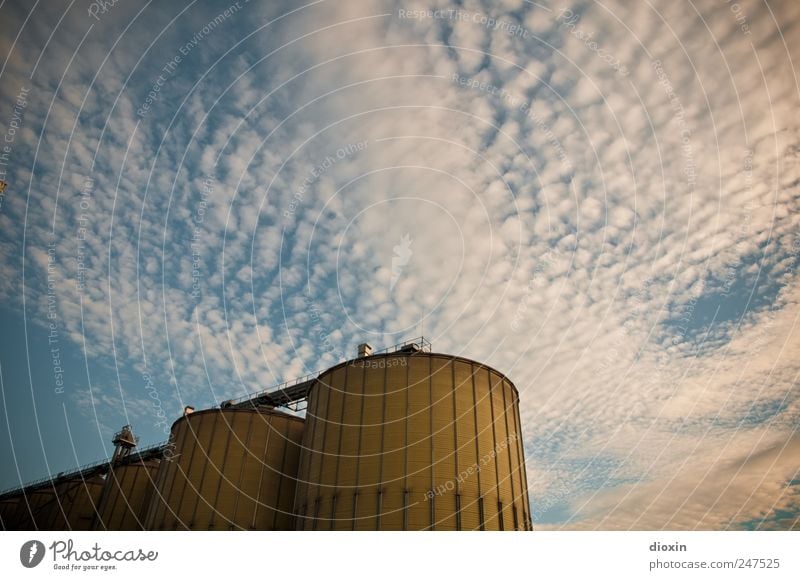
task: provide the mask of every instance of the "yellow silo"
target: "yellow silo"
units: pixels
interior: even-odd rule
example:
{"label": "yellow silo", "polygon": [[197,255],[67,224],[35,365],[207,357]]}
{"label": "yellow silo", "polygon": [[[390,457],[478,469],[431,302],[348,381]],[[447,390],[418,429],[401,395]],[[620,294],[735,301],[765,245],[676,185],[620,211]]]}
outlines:
{"label": "yellow silo", "polygon": [[531,526],[516,387],[502,374],[481,363],[458,357],[422,352],[367,356],[337,365],[321,374],[310,392],[295,504],[297,529],[312,530],[530,530]]}
{"label": "yellow silo", "polygon": [[157,490],[148,511],[146,527],[152,530],[196,529],[209,530],[249,529],[268,530],[287,530],[293,527],[292,509],[295,490],[295,480],[304,423],[303,419],[275,411],[227,408],[206,410],[187,414],[173,424],[170,449],[162,460],[157,477]]}
{"label": "yellow silo", "polygon": [[91,473],[80,473],[55,481],[55,494],[50,487],[49,501],[41,505],[34,513],[34,519],[39,530],[66,530],[83,531],[90,530],[96,514],[96,510],[105,481],[103,469],[99,469]]}
{"label": "yellow silo", "polygon": [[144,521],[147,509],[154,493],[156,476],[160,463],[160,459],[143,459],[135,455],[122,463],[112,466],[107,474],[105,485],[98,504],[98,512],[92,529],[123,531],[144,529]]}

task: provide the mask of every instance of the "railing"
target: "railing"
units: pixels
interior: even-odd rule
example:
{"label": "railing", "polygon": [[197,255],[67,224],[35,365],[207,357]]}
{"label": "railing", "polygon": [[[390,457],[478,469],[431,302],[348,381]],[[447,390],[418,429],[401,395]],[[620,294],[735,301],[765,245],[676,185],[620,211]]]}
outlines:
{"label": "railing", "polygon": [[383,349],[378,351],[373,352],[373,355],[380,354],[387,354],[400,351],[409,346],[414,345],[418,347],[419,351],[424,352],[431,352],[432,343],[421,336]]}

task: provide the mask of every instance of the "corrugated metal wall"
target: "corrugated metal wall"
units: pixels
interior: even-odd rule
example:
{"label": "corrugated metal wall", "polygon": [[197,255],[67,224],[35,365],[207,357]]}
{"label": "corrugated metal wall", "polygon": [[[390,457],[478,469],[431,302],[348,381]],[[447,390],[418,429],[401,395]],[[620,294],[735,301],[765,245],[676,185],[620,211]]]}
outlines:
{"label": "corrugated metal wall", "polygon": [[96,514],[96,508],[105,482],[101,471],[99,470],[93,474],[72,477],[56,482],[52,485],[44,486],[23,492],[28,501],[21,495],[17,503],[17,509],[11,529],[28,530],[68,530],[83,531],[90,530]]}
{"label": "corrugated metal wall", "polygon": [[17,525],[16,515],[18,507],[18,504],[22,496],[21,494],[12,496],[0,500],[0,529],[7,530],[18,529]]}
{"label": "corrugated metal wall", "polygon": [[54,486],[48,485],[49,486],[23,490],[16,498],[17,499],[10,510],[6,524],[8,530],[27,530],[46,529],[39,524],[41,517],[37,517],[39,513],[53,502],[55,497]]}
{"label": "corrugated metal wall", "polygon": [[341,364],[323,373],[311,391],[295,503],[298,529],[411,530],[498,530],[531,529],[526,477],[516,388],[500,373],[475,361],[428,353],[378,355]]}
{"label": "corrugated metal wall", "polygon": [[211,409],[186,415],[173,424],[170,444],[161,458],[135,459],[117,465],[103,478],[104,466],[85,478],[67,478],[1,500],[0,517],[4,529],[214,530],[243,529],[280,530],[531,530],[517,390],[502,374],[476,361],[438,354],[415,352],[371,356],[342,363],[322,373],[310,392],[307,420],[266,409]]}
{"label": "corrugated metal wall", "polygon": [[172,429],[173,454],[162,462],[157,478],[157,492],[148,511],[147,528],[156,530],[197,529],[227,530],[234,529],[285,530],[293,528],[292,511],[298,462],[304,423],[302,419],[277,412],[237,409],[213,410],[191,413],[176,422]]}

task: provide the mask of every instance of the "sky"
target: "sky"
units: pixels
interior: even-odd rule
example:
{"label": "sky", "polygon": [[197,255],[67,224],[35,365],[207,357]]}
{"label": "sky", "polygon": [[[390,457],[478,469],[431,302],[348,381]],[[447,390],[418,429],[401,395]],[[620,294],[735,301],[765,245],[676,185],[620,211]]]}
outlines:
{"label": "sky", "polygon": [[423,334],[437,351],[483,361],[507,374],[519,389],[531,508],[535,529],[787,529],[800,527],[800,329],[800,214],[800,4],[794,1],[445,1],[175,2],[0,2],[0,179],[8,184],[0,196],[0,489],[110,456],[112,433],[132,423],[142,446],[162,442],[185,404],[201,409],[353,358],[361,341],[383,348]]}

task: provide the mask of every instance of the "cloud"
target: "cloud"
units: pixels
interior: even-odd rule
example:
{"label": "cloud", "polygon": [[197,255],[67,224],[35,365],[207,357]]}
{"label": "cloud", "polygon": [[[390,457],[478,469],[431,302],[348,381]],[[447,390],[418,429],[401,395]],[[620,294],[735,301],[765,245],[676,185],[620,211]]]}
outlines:
{"label": "cloud", "polygon": [[[86,349],[98,373],[112,368],[120,385],[99,381],[96,409],[118,405],[107,391],[119,388],[136,419],[148,421],[140,382],[144,372],[153,377],[165,406],[176,414],[184,403],[207,405],[325,367],[353,353],[358,342],[391,345],[423,331],[438,350],[485,361],[508,373],[519,387],[534,514],[547,514],[557,527],[725,527],[793,508],[781,441],[795,445],[797,352],[798,148],[796,62],[800,48],[790,35],[800,18],[793,4],[745,8],[748,33],[725,5],[701,1],[696,12],[668,3],[646,5],[574,3],[570,15],[524,3],[374,2],[320,3],[302,8],[247,6],[209,31],[186,56],[180,51],[219,14],[219,6],[198,4],[180,15],[114,8],[98,23],[72,10],[62,20],[39,15],[11,47],[0,93],[11,103],[22,85],[31,89],[23,127],[14,141],[12,185],[0,211],[0,296],[18,307],[23,291],[36,324],[47,323],[47,244],[55,242],[58,331]],[[414,250],[392,289],[394,248],[407,235]],[[753,480],[751,456],[775,456],[763,480]],[[724,444],[726,466],[699,464]],[[400,17],[400,10],[445,10],[445,16]],[[4,15],[18,29],[26,15],[14,5]]]}

